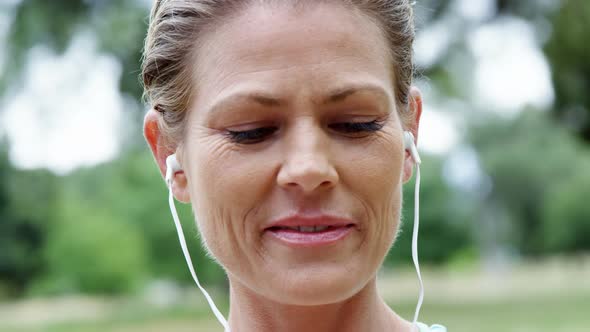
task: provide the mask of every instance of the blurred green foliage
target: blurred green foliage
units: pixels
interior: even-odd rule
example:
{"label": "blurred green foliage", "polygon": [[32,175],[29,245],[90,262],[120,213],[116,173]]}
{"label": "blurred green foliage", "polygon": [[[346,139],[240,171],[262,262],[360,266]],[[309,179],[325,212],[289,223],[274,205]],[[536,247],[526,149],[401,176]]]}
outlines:
{"label": "blurred green foliage", "polygon": [[0,142],[0,294],[15,295],[23,292],[36,276],[42,272],[44,265],[42,254],[46,240],[45,232],[48,228],[46,221],[53,216],[56,179],[49,171],[20,171],[13,168],[8,159],[6,144]]}
{"label": "blurred green foliage", "polygon": [[583,235],[590,223],[590,219],[583,217],[589,207],[575,196],[583,197],[589,188],[583,185],[588,183],[586,175],[590,161],[590,154],[587,146],[579,142],[544,113],[533,111],[524,111],[515,119],[483,118],[472,126],[470,140],[478,151],[485,171],[492,178],[493,188],[487,200],[497,203],[507,211],[507,220],[510,224],[510,232],[504,240],[516,247],[525,255],[536,255],[545,254],[557,249],[590,250],[590,241],[579,241],[575,244],[577,237],[559,236],[557,230],[552,224],[559,222],[561,227],[567,229],[561,232]]}
{"label": "blurred green foliage", "polygon": [[[4,288],[9,290],[8,295],[22,294],[31,285],[30,291],[37,294],[72,292],[113,293],[135,290],[149,279],[169,279],[188,283],[190,279],[180,248],[168,207],[166,187],[148,150],[135,151],[131,152],[119,160],[90,169],[82,169],[64,177],[58,177],[48,172],[17,171],[10,166],[5,157],[1,160],[0,177],[10,180],[0,182],[0,198],[11,197],[0,201],[0,284],[4,283]],[[177,203],[193,259],[200,277],[204,282],[222,284],[225,280],[223,272],[206,254],[200,242],[189,206]]]}
{"label": "blurred green foliage", "polygon": [[139,231],[131,224],[115,216],[106,209],[96,210],[97,206],[76,205],[65,202],[63,209],[49,232],[44,257],[48,270],[36,287],[36,292],[51,293],[58,293],[81,290],[94,293],[114,293],[133,290],[136,285],[145,278],[147,255],[145,242]]}
{"label": "blurred green foliage", "polygon": [[[444,263],[474,246],[470,223],[474,216],[473,204],[468,204],[469,197],[462,195],[445,183],[442,177],[443,159],[426,155],[422,157],[423,163],[421,167],[419,249],[420,261],[439,264]],[[386,260],[389,265],[394,265],[401,262],[410,264],[412,257],[411,246],[414,217],[414,200],[415,176],[403,188],[404,200],[402,210],[402,222],[398,237]]]}
{"label": "blurred green foliage", "polygon": [[65,51],[71,39],[78,33],[82,31],[89,31],[96,35],[102,49],[118,58],[124,69],[120,83],[121,92],[130,94],[135,97],[141,96],[142,90],[138,80],[139,72],[139,63],[143,46],[143,39],[147,30],[148,14],[147,10],[140,1],[132,0],[74,0],[62,1],[24,0],[16,7],[14,21],[11,25],[6,48],[9,54],[5,68],[6,72],[5,79],[0,79],[0,88],[5,87],[9,80],[14,80],[23,70],[27,52],[32,46],[41,44],[49,47],[59,52]]}
{"label": "blurred green foliage", "polygon": [[589,241],[590,237],[590,205],[588,202],[590,195],[590,160],[586,160],[584,164],[571,172],[561,183],[557,184],[548,191],[547,198],[542,210],[542,236],[545,243],[545,250],[552,252],[561,252],[566,253],[588,251],[590,247]]}
{"label": "blurred green foliage", "polygon": [[552,68],[552,73],[557,100],[554,112],[557,117],[571,128],[586,141],[590,142],[590,90],[590,44],[586,42],[587,24],[590,20],[590,3],[586,1],[569,0],[563,1],[561,9],[553,15],[552,34],[544,49]]}

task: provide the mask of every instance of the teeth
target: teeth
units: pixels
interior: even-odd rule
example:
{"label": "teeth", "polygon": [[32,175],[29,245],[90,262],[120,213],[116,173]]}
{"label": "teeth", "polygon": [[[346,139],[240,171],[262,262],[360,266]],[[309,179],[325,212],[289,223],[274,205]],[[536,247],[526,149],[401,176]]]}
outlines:
{"label": "teeth", "polygon": [[324,225],[322,226],[291,226],[293,227],[287,226],[286,226],[282,228],[305,233],[321,232],[329,228],[329,226]]}
{"label": "teeth", "polygon": [[313,226],[300,226],[299,229],[300,232],[315,232],[315,227]]}

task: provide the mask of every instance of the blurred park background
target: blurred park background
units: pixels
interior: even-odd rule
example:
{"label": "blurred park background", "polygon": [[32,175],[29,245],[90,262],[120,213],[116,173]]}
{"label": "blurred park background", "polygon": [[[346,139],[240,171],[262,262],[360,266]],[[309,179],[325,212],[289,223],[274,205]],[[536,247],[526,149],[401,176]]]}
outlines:
{"label": "blurred park background", "polygon": [[[453,332],[589,331],[590,321],[590,41],[590,1],[582,0],[417,0],[416,83],[424,93],[425,106],[418,145],[423,157],[419,249],[427,291],[420,321],[444,323]],[[172,331],[220,331],[204,301],[192,283],[181,253],[167,203],[167,191],[140,132],[145,109],[138,74],[151,0],[0,0],[0,331]],[[413,182],[406,184],[403,231],[380,273],[380,286],[387,302],[407,319],[411,319],[419,290],[411,262],[411,242]],[[199,276],[227,313],[227,282],[221,269],[204,254],[188,205],[180,211]]]}

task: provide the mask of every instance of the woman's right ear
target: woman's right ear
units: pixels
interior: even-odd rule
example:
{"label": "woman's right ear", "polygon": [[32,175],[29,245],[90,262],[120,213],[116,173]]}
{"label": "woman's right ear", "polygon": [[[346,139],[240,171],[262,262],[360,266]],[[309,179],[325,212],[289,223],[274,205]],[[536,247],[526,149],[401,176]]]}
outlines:
{"label": "woman's right ear", "polygon": [[[146,140],[163,178],[165,178],[167,168],[166,161],[167,157],[176,152],[168,148],[167,148],[158,124],[160,115],[156,110],[150,109],[147,113],[144,118],[143,132]],[[187,180],[184,172],[179,172],[173,176],[174,181],[172,187],[174,195],[178,201],[187,203],[190,202],[190,197],[187,184]]]}

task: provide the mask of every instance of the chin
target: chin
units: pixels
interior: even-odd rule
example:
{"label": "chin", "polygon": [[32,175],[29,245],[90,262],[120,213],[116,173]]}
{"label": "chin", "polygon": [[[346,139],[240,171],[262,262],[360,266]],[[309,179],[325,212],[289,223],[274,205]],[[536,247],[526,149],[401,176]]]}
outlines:
{"label": "chin", "polygon": [[368,276],[364,278],[362,274],[349,267],[342,266],[333,268],[325,266],[321,268],[302,268],[295,272],[291,270],[276,274],[277,278],[267,282],[264,291],[264,295],[274,301],[285,304],[304,306],[312,306],[323,305],[345,301],[353,296],[363,289],[371,278]]}

